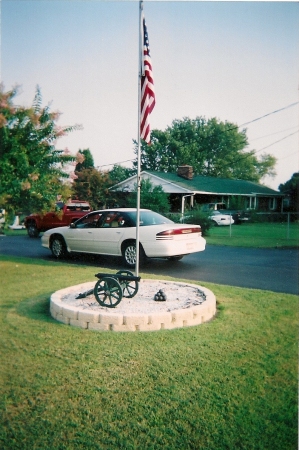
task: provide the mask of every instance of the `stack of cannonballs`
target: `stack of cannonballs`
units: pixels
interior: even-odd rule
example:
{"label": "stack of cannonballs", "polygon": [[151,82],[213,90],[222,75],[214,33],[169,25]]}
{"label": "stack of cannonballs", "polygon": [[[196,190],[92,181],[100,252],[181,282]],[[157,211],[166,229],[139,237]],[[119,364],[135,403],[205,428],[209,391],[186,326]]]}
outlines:
{"label": "stack of cannonballs", "polygon": [[166,301],[167,297],[163,290],[164,289],[161,289],[155,294],[154,299],[156,301]]}

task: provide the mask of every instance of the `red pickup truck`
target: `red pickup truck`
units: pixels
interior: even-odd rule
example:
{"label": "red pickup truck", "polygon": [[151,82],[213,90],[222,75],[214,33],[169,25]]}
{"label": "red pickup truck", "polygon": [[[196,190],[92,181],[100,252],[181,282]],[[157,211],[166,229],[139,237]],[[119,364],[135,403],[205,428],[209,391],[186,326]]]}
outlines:
{"label": "red pickup truck", "polygon": [[38,237],[39,233],[50,229],[69,225],[73,222],[82,217],[92,210],[90,204],[85,201],[76,200],[72,200],[66,203],[66,204],[60,201],[56,203],[56,208],[55,212],[51,212],[44,214],[32,214],[26,217],[24,221],[25,226],[28,234],[30,238]]}

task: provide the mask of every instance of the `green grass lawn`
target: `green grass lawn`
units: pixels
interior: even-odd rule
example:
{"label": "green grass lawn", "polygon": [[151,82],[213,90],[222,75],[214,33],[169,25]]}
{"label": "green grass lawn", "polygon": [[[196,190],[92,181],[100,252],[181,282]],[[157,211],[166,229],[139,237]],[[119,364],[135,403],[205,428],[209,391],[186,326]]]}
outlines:
{"label": "green grass lawn", "polygon": [[233,246],[267,248],[299,247],[299,227],[297,223],[291,223],[288,229],[287,223],[245,223],[240,225],[224,226],[213,227],[209,230],[209,234],[206,238],[209,244]]}
{"label": "green grass lawn", "polygon": [[26,229],[14,230],[8,229],[4,228],[6,229],[1,229],[1,234],[4,234],[8,236],[23,236],[27,235],[27,231]]}
{"label": "green grass lawn", "polygon": [[1,400],[0,449],[202,449],[207,450],[238,449],[297,450],[297,347],[298,303],[297,296],[202,283],[216,294],[219,314],[211,322],[198,326],[174,330],[142,333],[95,332],[64,325],[53,320],[49,314],[49,298],[52,291],[77,283],[94,280],[94,268],[50,262],[32,261],[28,259],[1,257],[0,316],[1,323],[0,346],[0,380]]}

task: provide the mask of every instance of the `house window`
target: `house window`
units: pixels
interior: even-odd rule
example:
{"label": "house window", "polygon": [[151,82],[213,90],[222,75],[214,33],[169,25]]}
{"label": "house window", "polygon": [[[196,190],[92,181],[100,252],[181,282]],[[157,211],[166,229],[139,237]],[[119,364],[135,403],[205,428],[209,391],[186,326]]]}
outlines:
{"label": "house window", "polygon": [[255,209],[256,207],[256,197],[247,197],[246,200],[246,209]]}
{"label": "house window", "polygon": [[270,198],[269,201],[269,209],[272,210],[276,210],[277,206],[277,199],[275,198]]}

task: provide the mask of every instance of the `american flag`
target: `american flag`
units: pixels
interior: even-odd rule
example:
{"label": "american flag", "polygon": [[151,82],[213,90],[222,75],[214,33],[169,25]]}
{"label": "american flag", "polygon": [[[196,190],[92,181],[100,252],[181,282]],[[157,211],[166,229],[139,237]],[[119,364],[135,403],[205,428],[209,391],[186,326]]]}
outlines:
{"label": "american flag", "polygon": [[142,17],[142,53],[141,81],[141,94],[140,117],[140,137],[150,145],[150,128],[149,117],[155,105],[155,99],[154,84],[152,74],[152,69],[150,53],[148,36],[147,29],[144,17]]}

